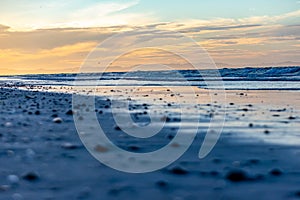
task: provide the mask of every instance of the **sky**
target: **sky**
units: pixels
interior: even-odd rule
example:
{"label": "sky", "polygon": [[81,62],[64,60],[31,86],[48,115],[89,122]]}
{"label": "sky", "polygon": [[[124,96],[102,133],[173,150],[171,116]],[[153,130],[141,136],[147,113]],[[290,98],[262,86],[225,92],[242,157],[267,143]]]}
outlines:
{"label": "sky", "polygon": [[[57,0],[49,1],[27,0],[0,0],[0,75],[17,74],[56,73],[77,72],[88,54],[98,45],[115,34],[146,27],[162,30],[177,31],[191,38],[207,51],[216,64],[218,68],[229,67],[262,66],[300,65],[300,0],[247,0],[243,1],[235,0],[194,0],[184,1],[134,0],[120,1],[82,0]],[[136,65],[132,58],[111,68],[112,71],[125,71],[132,65]],[[146,62],[157,57],[157,52],[141,51],[148,56]]]}

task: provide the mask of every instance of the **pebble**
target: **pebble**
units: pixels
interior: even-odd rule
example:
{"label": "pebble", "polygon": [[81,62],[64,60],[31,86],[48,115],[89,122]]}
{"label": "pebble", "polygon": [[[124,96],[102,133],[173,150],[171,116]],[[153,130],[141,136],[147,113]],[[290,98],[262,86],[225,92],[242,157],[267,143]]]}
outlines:
{"label": "pebble", "polygon": [[61,143],[61,147],[65,149],[77,149],[79,146],[75,144],[67,142],[66,142],[62,144]]}
{"label": "pebble", "polygon": [[81,115],[80,117],[79,115],[78,120],[83,120],[84,119]]}
{"label": "pebble", "polygon": [[232,164],[233,166],[238,167],[242,164],[241,163],[240,161],[233,161]]}
{"label": "pebble", "polygon": [[170,140],[172,140],[175,136],[171,134],[170,134],[166,137]]}
{"label": "pebble", "polygon": [[15,200],[22,200],[23,198],[23,196],[22,195],[18,193],[14,193],[12,196],[12,199]]}
{"label": "pebble", "polygon": [[62,123],[63,120],[61,119],[63,118],[57,117],[53,119],[53,122],[56,123]]}
{"label": "pebble", "polygon": [[233,170],[229,171],[226,175],[226,179],[232,182],[237,182],[248,181],[249,179],[249,178],[246,172],[242,170]]}
{"label": "pebble", "polygon": [[23,174],[22,177],[24,180],[31,181],[37,181],[39,179],[39,175],[35,172],[27,172]]}
{"label": "pebble", "polygon": [[72,110],[68,110],[66,113],[66,115],[73,115],[73,111]]}
{"label": "pebble", "polygon": [[20,180],[18,176],[16,175],[9,175],[8,174],[7,179],[9,182],[9,183],[14,185],[18,184]]}
{"label": "pebble", "polygon": [[10,122],[7,122],[3,125],[6,127],[12,127],[14,125]]}
{"label": "pebble", "polygon": [[34,150],[30,149],[27,149],[26,152],[26,157],[30,159],[33,159],[36,154]]}
{"label": "pebble", "polygon": [[96,151],[102,153],[108,152],[109,149],[105,147],[100,145],[96,145],[94,149]]}
{"label": "pebble", "polygon": [[298,191],[297,191],[294,193],[295,197],[296,197],[300,198],[300,190]]}
{"label": "pebble", "polygon": [[249,164],[259,164],[260,162],[260,160],[258,159],[250,159],[246,162]]}
{"label": "pebble", "polygon": [[7,155],[11,157],[15,155],[15,152],[12,150],[7,150]]}
{"label": "pebble", "polygon": [[7,191],[11,188],[10,187],[9,185],[0,185],[0,191]]}
{"label": "pebble", "polygon": [[279,169],[275,168],[273,169],[268,173],[274,176],[279,176],[283,174],[283,172]]}
{"label": "pebble", "polygon": [[29,95],[25,95],[25,98],[30,99],[34,99],[35,97]]}
{"label": "pebble", "polygon": [[35,113],[35,115],[40,115],[41,114],[39,110],[38,109]]}
{"label": "pebble", "polygon": [[178,175],[183,175],[188,174],[188,171],[185,169],[179,166],[175,166],[177,167],[174,167],[170,169],[169,170],[170,173]]}
{"label": "pebble", "polygon": [[176,148],[180,147],[180,144],[179,144],[175,142],[176,143],[172,143],[171,146],[172,147]]}
{"label": "pebble", "polygon": [[140,147],[133,145],[129,145],[128,148],[128,150],[132,151],[136,151],[140,150]]}

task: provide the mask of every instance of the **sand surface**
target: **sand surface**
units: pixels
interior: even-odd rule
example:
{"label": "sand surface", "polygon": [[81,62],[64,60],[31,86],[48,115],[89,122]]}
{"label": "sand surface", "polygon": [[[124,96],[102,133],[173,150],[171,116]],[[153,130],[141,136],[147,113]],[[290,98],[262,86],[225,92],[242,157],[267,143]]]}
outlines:
{"label": "sand surface", "polygon": [[[55,90],[47,89],[30,91],[8,88],[1,88],[0,114],[0,199],[152,199],[177,199],[254,199],[300,199],[300,136],[299,93],[295,91],[228,91],[226,102],[217,101],[212,104],[207,103],[208,94],[199,89],[199,103],[198,108],[201,119],[199,125],[199,132],[194,142],[185,154],[173,164],[161,170],[144,174],[131,174],[120,172],[103,165],[89,154],[83,145],[75,128],[73,117],[68,111],[72,108],[72,95],[67,93],[59,93]],[[147,109],[153,109],[159,111],[171,102],[167,114],[170,118],[162,134],[154,140],[141,143],[129,137],[123,137],[121,131],[117,130],[113,122],[109,103],[104,96],[96,98],[97,117],[107,130],[116,144],[125,149],[135,152],[142,152],[157,148],[171,140],[178,124],[176,117],[176,106],[172,105],[172,100],[164,90],[156,91],[141,91],[136,94],[139,101],[133,101],[134,107],[133,111],[140,113],[137,120],[142,121],[147,120]],[[212,152],[202,160],[197,157],[212,110],[217,111],[219,106],[227,106],[226,122],[221,137]],[[146,98],[147,108],[143,105],[141,100],[144,94],[150,94],[150,102],[163,95],[163,102],[150,104]],[[103,88],[98,92],[102,96],[110,92],[117,93],[110,88]],[[182,124],[188,134],[190,123]],[[52,120],[58,117],[62,119],[62,123],[56,123]]]}

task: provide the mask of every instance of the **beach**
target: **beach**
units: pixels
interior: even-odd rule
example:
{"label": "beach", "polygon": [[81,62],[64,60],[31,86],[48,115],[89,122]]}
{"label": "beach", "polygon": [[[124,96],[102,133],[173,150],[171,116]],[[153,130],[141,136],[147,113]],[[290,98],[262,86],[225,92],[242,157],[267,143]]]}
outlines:
{"label": "beach", "polygon": [[300,200],[300,25],[300,0],[202,1],[88,0],[59,1],[1,0],[0,5],[0,200],[254,200]]}
{"label": "beach", "polygon": [[[166,167],[153,172],[137,174],[120,172],[102,164],[89,153],[81,141],[74,123],[72,108],[72,94],[75,90],[64,86],[43,86],[35,85],[24,85],[18,86],[6,85],[1,88],[0,119],[0,139],[1,143],[0,168],[0,199],[158,199],[253,199],[253,195],[257,199],[296,199],[300,198],[299,182],[300,178],[299,113],[299,92],[295,90],[226,90],[226,101],[209,102],[205,90],[195,90],[199,98],[199,104],[192,106],[199,110],[200,118],[198,131],[194,141],[188,149],[178,160]],[[131,137],[127,137],[117,128],[114,122],[108,97],[121,95],[108,86],[100,88],[96,97],[96,113],[99,123],[103,124],[112,141],[124,149],[133,152],[140,153],[159,148],[169,142],[174,137],[178,123],[176,107],[165,88],[149,86],[136,93],[137,101],[132,101],[131,107],[136,114],[137,120],[142,123],[147,122],[147,113],[150,109],[160,111],[163,107],[168,109],[167,115],[168,119],[162,132],[158,137],[143,142]],[[218,112],[218,108],[226,108],[226,119],[219,139],[211,152],[204,159],[199,159],[198,153],[207,129],[212,113]],[[180,124],[188,135],[191,123]],[[159,99],[159,95],[164,99],[159,103],[155,103],[152,99]],[[99,153],[104,153],[106,149],[98,148]],[[143,99],[146,95],[150,96],[152,100]],[[182,88],[179,95],[185,96]],[[125,93],[119,87],[119,93]],[[213,93],[218,97],[218,90]]]}

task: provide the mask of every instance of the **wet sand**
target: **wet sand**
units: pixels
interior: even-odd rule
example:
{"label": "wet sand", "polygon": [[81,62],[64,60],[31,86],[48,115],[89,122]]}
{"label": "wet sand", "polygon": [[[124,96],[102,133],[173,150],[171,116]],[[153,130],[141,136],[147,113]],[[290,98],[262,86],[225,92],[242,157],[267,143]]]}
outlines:
{"label": "wet sand", "polygon": [[[264,199],[300,199],[300,182],[299,109],[299,93],[295,91],[228,91],[226,104],[227,110],[226,122],[221,137],[212,152],[206,157],[200,160],[197,156],[212,109],[217,110],[218,106],[225,102],[215,102],[211,104],[204,102],[206,93],[201,91],[203,97],[198,107],[202,116],[197,137],[186,153],[177,161],[164,169],[146,174],[130,174],[116,171],[105,166],[90,155],[81,142],[75,128],[72,112],[72,94],[37,91],[28,91],[15,89],[1,88],[0,147],[0,199],[156,199]],[[125,137],[120,137],[120,130],[116,129],[112,118],[109,101],[102,97],[98,97],[96,101],[97,115],[99,121],[105,125],[115,143],[126,149],[135,152],[141,152],[157,148],[172,139],[178,122],[175,118],[176,109],[170,109],[169,114],[170,118],[162,135],[155,140],[140,144]],[[133,109],[140,113],[138,119],[142,121],[147,119],[147,109],[160,109],[167,106],[170,101],[167,94],[161,103],[146,106],[137,101]],[[183,124],[188,133],[189,124]],[[156,95],[150,93],[151,102]],[[107,88],[106,92],[114,92],[111,88]],[[142,96],[143,92],[137,94]]]}

